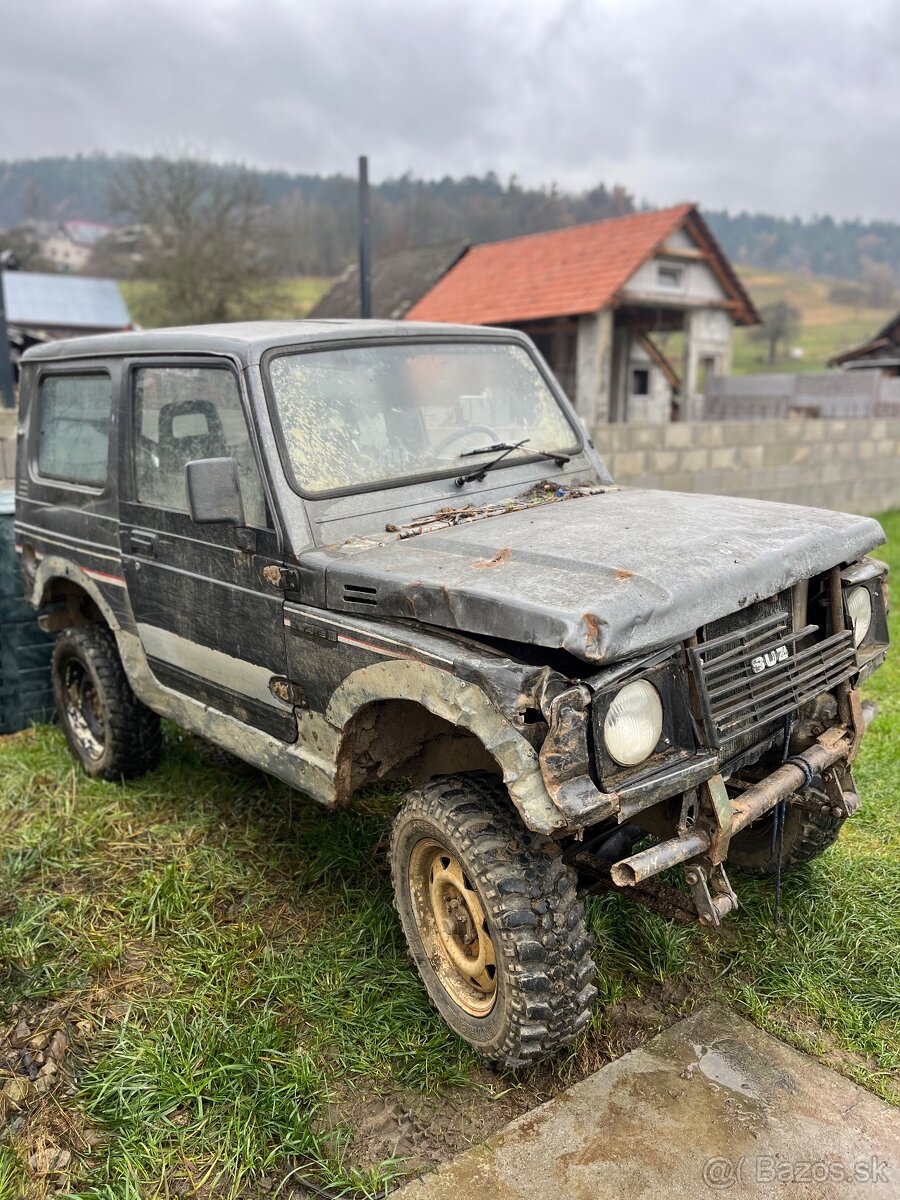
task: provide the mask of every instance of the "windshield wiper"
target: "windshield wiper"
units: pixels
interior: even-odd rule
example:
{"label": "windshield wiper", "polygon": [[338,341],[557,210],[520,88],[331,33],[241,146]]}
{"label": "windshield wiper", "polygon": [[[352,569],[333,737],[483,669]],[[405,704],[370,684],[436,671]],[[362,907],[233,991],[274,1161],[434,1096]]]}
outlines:
{"label": "windshield wiper", "polygon": [[[461,453],[458,457],[468,457],[483,453],[501,451],[498,456],[482,466],[476,471],[457,477],[455,481],[457,486],[462,486],[468,482],[481,481],[485,478],[486,474],[496,466],[512,452],[526,445],[531,439],[525,438],[517,443],[509,443],[501,442]],[[564,453],[539,450],[531,450],[530,453],[540,457],[553,459],[560,466],[571,460],[570,456]]]}

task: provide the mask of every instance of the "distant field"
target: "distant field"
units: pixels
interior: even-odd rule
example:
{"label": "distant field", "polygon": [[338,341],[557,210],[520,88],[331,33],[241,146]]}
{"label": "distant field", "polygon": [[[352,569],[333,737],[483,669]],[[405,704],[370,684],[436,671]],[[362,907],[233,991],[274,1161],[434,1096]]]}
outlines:
{"label": "distant field", "polygon": [[303,318],[327,290],[333,281],[329,277],[301,276],[282,281],[282,289],[285,294],[282,302],[274,306],[272,316],[285,319]]}
{"label": "distant field", "polygon": [[792,343],[804,350],[803,358],[795,359],[786,355],[774,366],[767,365],[767,345],[750,340],[749,330],[736,330],[734,342],[733,375],[766,371],[808,371],[823,369],[830,357],[868,338],[894,314],[895,308],[879,309],[836,304],[829,300],[829,291],[835,281],[827,278],[777,273],[755,268],[740,268],[738,273],[758,307],[784,299],[801,311],[803,318],[799,333]]}
{"label": "distant field", "polygon": [[[329,287],[332,280],[326,277],[301,276],[278,281],[273,292],[271,309],[266,314],[270,319],[296,319],[304,317]],[[127,280],[120,282],[120,289],[135,323],[146,328],[152,327],[158,322],[152,317],[154,284],[147,280]]]}

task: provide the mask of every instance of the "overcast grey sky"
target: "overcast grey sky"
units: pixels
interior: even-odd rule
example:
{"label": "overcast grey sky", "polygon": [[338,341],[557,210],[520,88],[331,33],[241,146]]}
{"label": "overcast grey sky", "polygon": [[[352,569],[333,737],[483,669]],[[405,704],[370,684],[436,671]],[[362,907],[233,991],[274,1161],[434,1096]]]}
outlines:
{"label": "overcast grey sky", "polygon": [[301,172],[353,172],[357,153],[369,153],[375,179],[408,171],[423,177],[495,170],[502,176],[575,187],[618,182],[655,204],[694,199],[707,206],[795,214],[900,218],[900,0],[446,0],[0,0],[0,159],[62,153],[194,151],[205,155]]}

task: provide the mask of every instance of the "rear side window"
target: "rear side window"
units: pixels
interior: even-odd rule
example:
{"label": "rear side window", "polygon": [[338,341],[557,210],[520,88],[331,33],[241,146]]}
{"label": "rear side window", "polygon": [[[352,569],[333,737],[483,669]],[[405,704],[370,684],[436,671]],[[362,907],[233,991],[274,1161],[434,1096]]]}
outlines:
{"label": "rear side window", "polygon": [[40,475],[77,484],[100,487],[106,483],[112,394],[110,377],[104,373],[45,375],[40,383],[39,412],[38,466]]}

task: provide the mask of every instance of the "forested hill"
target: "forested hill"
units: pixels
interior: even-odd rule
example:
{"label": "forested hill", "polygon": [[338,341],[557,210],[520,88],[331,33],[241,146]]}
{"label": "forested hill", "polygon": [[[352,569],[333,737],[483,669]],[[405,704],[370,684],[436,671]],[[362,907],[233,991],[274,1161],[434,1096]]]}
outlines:
{"label": "forested hill", "polygon": [[[480,242],[633,212],[635,201],[624,187],[600,185],[579,194],[552,188],[525,188],[514,179],[505,183],[492,175],[423,181],[409,176],[383,182],[373,188],[373,223],[377,241],[386,249],[459,238]],[[805,221],[758,214],[703,210],[728,255],[737,263],[785,271],[861,279],[888,268],[895,282],[900,282],[900,223],[841,221],[820,217]],[[284,243],[287,269],[333,275],[353,256],[356,237],[356,195],[354,178],[262,171],[254,172],[273,236]],[[102,156],[76,156],[0,163],[0,229],[14,226],[26,219],[116,220],[109,208],[109,182],[126,159]],[[214,171],[229,172],[235,168],[215,167]]]}

